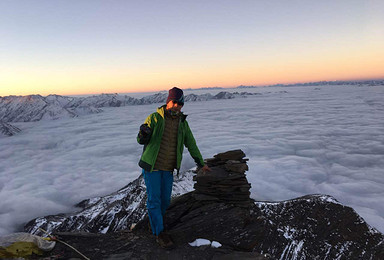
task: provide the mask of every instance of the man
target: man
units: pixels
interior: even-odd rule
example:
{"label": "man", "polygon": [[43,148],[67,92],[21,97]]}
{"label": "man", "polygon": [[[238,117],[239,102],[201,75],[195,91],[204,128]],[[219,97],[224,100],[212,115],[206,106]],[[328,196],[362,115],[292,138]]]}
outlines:
{"label": "man", "polygon": [[205,165],[192,133],[186,120],[186,116],[180,111],[184,104],[184,95],[181,89],[175,87],[170,89],[166,104],[158,108],[156,112],[149,115],[140,129],[137,139],[138,143],[144,145],[143,152],[139,164],[142,170],[147,190],[147,208],[151,229],[154,235],[156,235],[158,244],[165,248],[169,248],[173,247],[173,243],[170,237],[164,230],[163,220],[166,210],[170,203],[173,180],[173,172],[175,168],[179,173],[182,158],[184,145],[188,148],[189,152],[198,166],[204,171],[210,171],[209,167]]}

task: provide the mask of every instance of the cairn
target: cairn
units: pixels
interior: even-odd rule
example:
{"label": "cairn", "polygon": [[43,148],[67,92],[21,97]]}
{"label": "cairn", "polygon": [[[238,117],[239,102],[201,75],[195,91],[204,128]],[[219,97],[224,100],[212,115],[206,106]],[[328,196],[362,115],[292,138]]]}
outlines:
{"label": "cairn", "polygon": [[220,153],[214,156],[214,158],[206,159],[205,163],[211,168],[212,172],[206,172],[198,171],[196,176],[194,176],[195,185],[194,186],[195,192],[194,196],[196,200],[205,201],[210,201],[214,200],[232,204],[242,207],[247,207],[251,205],[250,192],[251,185],[247,180],[245,173],[248,169],[247,163],[248,159],[244,158],[246,154],[241,150],[234,150],[223,153]]}

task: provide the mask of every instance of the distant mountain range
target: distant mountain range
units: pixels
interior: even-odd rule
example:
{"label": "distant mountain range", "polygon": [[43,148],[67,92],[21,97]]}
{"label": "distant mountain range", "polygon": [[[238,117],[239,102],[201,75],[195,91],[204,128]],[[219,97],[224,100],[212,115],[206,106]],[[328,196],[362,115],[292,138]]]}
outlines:
{"label": "distant mountain range", "polygon": [[213,90],[222,89],[226,89],[222,87],[202,87],[200,88],[187,88],[182,90]]}
{"label": "distant mountain range", "polygon": [[303,83],[283,84],[279,84],[260,86],[252,86],[241,85],[235,88],[241,88],[239,89],[246,88],[269,87],[283,87],[304,86],[312,86],[333,85],[357,85],[380,86],[384,86],[384,79],[379,79],[377,80],[373,80],[353,81],[325,81],[309,82]]}
{"label": "distant mountain range", "polygon": [[[74,97],[55,95],[50,95],[45,97],[40,95],[16,96],[10,96],[0,97],[0,135],[11,136],[21,131],[8,123],[12,122],[27,122],[76,117],[80,115],[99,113],[103,111],[101,108],[106,107],[115,107],[137,105],[144,105],[156,103],[165,103],[168,93],[166,92],[159,92],[159,93],[139,98],[134,98],[126,95],[112,94],[104,94],[85,97]],[[368,80],[364,81],[325,81],[290,84],[278,84],[269,86],[289,87],[294,86],[312,86],[335,85],[372,86],[384,86],[384,80]],[[199,95],[193,94],[189,94],[185,96],[185,102],[200,101],[205,101],[219,99],[229,99],[241,97],[244,98],[251,95],[260,95],[260,93],[236,92],[231,93],[226,91],[222,91],[215,95],[208,93]],[[257,86],[242,86],[237,87],[238,89],[251,88],[257,88]],[[212,90],[223,89],[219,87],[213,87],[209,88],[199,88],[206,90]]]}
{"label": "distant mountain range", "polygon": [[[54,119],[76,117],[80,115],[98,113],[102,112],[102,107],[115,107],[135,105],[144,105],[156,103],[165,103],[169,93],[158,93],[138,99],[126,95],[110,94],[104,94],[86,97],[72,97],[56,95],[50,95],[45,97],[40,95],[16,96],[12,96],[0,97],[0,122],[27,122]],[[200,95],[190,94],[185,96],[185,102],[198,101],[204,101],[218,99],[230,99],[240,97],[244,97],[255,94],[245,92],[237,93],[221,92],[215,95],[209,93]]]}

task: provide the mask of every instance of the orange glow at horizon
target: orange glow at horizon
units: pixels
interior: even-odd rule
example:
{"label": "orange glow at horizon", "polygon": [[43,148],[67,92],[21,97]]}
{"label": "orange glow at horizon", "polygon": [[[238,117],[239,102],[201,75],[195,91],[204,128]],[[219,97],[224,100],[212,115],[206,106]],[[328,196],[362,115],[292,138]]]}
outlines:
{"label": "orange glow at horizon", "polygon": [[370,49],[370,53],[354,52],[349,50],[344,53],[331,53],[327,55],[320,54],[302,55],[282,54],[272,60],[265,57],[253,62],[252,57],[248,60],[231,60],[226,63],[208,64],[204,66],[186,65],[178,67],[165,66],[160,68],[155,66],[142,71],[128,68],[117,68],[69,69],[65,70],[51,69],[34,69],[19,67],[11,67],[6,70],[5,77],[0,78],[0,96],[39,94],[44,96],[50,94],[71,95],[114,93],[149,92],[165,90],[177,85],[181,88],[215,87],[235,87],[239,85],[258,85],[285,84],[327,80],[354,80],[384,77],[384,51],[377,51]]}

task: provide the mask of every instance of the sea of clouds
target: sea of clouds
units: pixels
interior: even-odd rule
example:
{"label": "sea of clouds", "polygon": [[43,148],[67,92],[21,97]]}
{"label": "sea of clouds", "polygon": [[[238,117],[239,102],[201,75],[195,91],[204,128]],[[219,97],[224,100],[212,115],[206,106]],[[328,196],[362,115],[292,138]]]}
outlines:
{"label": "sea of clouds", "polygon": [[[186,103],[183,111],[188,115],[188,120],[203,156],[207,159],[217,153],[233,149],[242,149],[250,160],[247,176],[252,185],[251,197],[257,200],[285,200],[308,194],[318,193],[331,195],[344,204],[353,208],[372,226],[384,233],[384,87],[354,86],[323,86],[319,87],[271,87],[252,90],[262,94],[245,98]],[[0,137],[0,236],[20,230],[25,222],[35,217],[72,211],[75,203],[90,197],[109,194],[121,188],[139,176],[141,170],[137,164],[143,148],[135,141],[138,129],[148,115],[156,110],[160,104],[111,108],[103,108],[104,113],[82,116],[77,118],[12,124],[22,129],[21,133],[11,137]],[[194,167],[194,162],[186,150],[181,170]]]}

